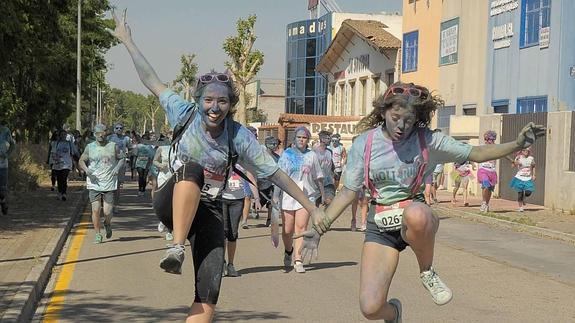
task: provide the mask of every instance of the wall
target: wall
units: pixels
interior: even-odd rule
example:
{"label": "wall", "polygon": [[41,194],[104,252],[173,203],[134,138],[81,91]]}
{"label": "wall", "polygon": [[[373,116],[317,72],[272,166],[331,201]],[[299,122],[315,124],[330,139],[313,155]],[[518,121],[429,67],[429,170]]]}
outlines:
{"label": "wall", "polygon": [[573,183],[575,183],[575,172],[568,171],[568,167],[570,154],[575,154],[575,151],[569,151],[571,142],[575,139],[571,134],[571,128],[575,126],[572,122],[571,112],[553,112],[548,114],[548,133],[546,138],[547,142],[546,174],[545,183],[546,190],[545,197],[545,207],[568,210],[575,209],[575,195],[573,192]]}
{"label": "wall", "polygon": [[[437,90],[439,85],[439,69],[438,65],[439,57],[439,43],[440,23],[442,15],[442,0],[417,0],[414,7],[414,3],[408,4],[409,0],[403,0],[403,34],[418,30],[418,55],[417,70],[415,71],[401,74],[401,81],[406,82],[411,82],[426,86],[431,90]],[[400,40],[404,37],[398,37]]]}
{"label": "wall", "polygon": [[444,0],[443,5],[441,22],[449,21],[459,17],[457,62],[452,64],[439,66],[439,82],[438,91],[444,100],[446,106],[455,106],[456,115],[463,115],[463,105],[476,105],[477,115],[483,114],[485,107],[484,93],[485,89],[485,70],[487,29],[489,0],[476,0],[472,1],[460,0]]}

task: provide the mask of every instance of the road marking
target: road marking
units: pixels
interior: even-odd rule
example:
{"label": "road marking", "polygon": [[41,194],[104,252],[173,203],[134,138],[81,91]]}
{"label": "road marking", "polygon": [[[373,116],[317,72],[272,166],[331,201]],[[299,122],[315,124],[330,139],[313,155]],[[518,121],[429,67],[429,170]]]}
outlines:
{"label": "road marking", "polygon": [[58,277],[51,297],[49,301],[44,315],[43,322],[58,322],[60,311],[62,310],[66,293],[68,289],[74,273],[76,262],[78,259],[81,248],[88,229],[91,227],[91,213],[89,211],[83,213],[82,217],[78,226],[72,232],[72,238],[68,252]]}

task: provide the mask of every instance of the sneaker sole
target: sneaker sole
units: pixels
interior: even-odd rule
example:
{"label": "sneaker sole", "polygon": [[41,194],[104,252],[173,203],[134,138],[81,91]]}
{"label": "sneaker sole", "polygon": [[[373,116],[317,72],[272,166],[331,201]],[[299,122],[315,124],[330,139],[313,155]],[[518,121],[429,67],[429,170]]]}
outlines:
{"label": "sneaker sole", "polygon": [[160,263],[160,267],[166,272],[174,274],[181,274],[181,263],[176,259],[169,257],[163,259]]}
{"label": "sneaker sole", "polygon": [[397,313],[398,315],[394,322],[398,323],[402,323],[402,306],[401,302],[397,299],[394,298],[389,300],[389,303],[394,305],[397,309],[398,313]]}

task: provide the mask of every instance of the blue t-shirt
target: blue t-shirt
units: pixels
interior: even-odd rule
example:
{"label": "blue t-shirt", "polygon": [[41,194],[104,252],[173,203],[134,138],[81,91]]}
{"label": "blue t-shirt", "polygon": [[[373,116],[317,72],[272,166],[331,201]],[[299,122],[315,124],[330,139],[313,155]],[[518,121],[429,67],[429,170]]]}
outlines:
{"label": "blue t-shirt", "polygon": [[[419,166],[423,160],[420,147],[418,134],[415,130],[407,139],[401,142],[393,142],[384,135],[381,125],[374,134],[369,167],[369,177],[376,189],[377,195],[372,197],[379,203],[389,205],[408,199],[411,195],[410,186],[416,177]],[[426,128],[424,134],[429,155],[429,159],[424,172],[424,178],[430,175],[437,164],[456,162],[462,163],[467,160],[473,146],[471,146],[439,132],[433,132]],[[369,132],[365,132],[354,141],[349,153],[347,166],[344,178],[344,187],[357,192],[362,189],[364,182],[364,160],[367,137]]]}
{"label": "blue t-shirt", "polygon": [[8,168],[8,152],[9,152],[12,145],[14,145],[14,142],[11,136],[10,130],[6,127],[4,126],[0,126],[0,168]]}
{"label": "blue t-shirt", "polygon": [[[205,184],[202,190],[202,197],[216,197],[220,195],[224,180],[228,156],[228,136],[227,125],[224,125],[224,132],[216,138],[212,138],[210,134],[202,128],[202,119],[199,112],[194,115],[190,125],[184,132],[178,143],[176,155],[177,159],[174,163],[175,170],[182,164],[191,161],[200,164],[204,169]],[[234,148],[238,155],[238,162],[259,178],[271,177],[278,169],[277,164],[269,154],[267,154],[250,131],[238,123],[233,123],[236,135],[233,139]],[[168,89],[160,95],[160,102],[166,112],[168,120],[172,128],[182,119],[190,109],[198,110],[198,104],[186,101],[174,92]]]}

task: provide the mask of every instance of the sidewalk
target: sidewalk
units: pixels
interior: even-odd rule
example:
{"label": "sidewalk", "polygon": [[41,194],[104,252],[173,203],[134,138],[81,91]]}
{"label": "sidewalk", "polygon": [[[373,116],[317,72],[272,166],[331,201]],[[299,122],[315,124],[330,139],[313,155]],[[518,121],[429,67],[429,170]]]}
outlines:
{"label": "sidewalk", "polygon": [[64,202],[57,199],[57,193],[50,191],[50,187],[41,187],[36,191],[24,193],[11,194],[9,202],[9,215],[0,215],[0,322],[13,322],[26,321],[33,313],[36,302],[42,294],[51,272],[52,267],[58,256],[69,231],[75,220],[76,215],[80,213],[86,205],[87,196],[84,192],[85,182],[71,181],[68,188],[68,199]]}
{"label": "sidewalk", "polygon": [[533,234],[539,236],[560,240],[575,244],[575,215],[569,210],[554,210],[546,208],[542,206],[530,204],[528,199],[524,212],[518,212],[518,205],[516,201],[492,198],[490,202],[490,211],[482,214],[479,210],[482,201],[480,196],[468,196],[469,207],[463,207],[463,195],[457,195],[457,202],[454,207],[451,202],[452,192],[445,190],[438,190],[438,196],[439,203],[434,206],[434,209],[439,210],[440,216],[456,216],[465,218],[471,220],[495,225]]}

